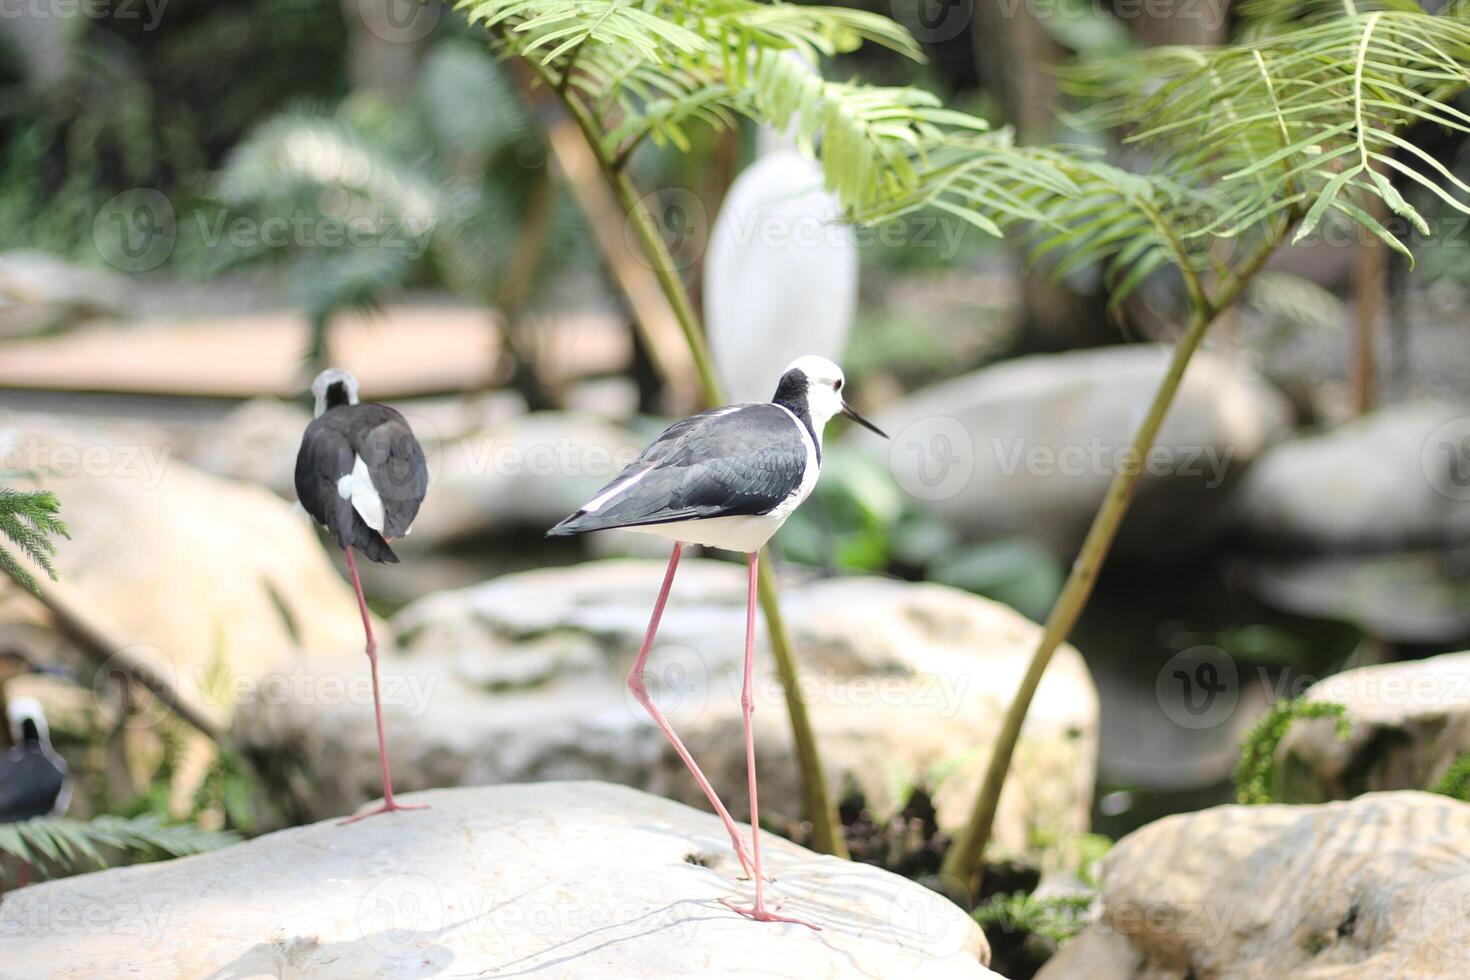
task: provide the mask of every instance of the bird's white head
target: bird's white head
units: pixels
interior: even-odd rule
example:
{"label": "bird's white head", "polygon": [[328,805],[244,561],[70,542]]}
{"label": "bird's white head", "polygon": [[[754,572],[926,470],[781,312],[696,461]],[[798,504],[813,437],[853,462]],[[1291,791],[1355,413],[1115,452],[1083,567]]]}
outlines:
{"label": "bird's white head", "polygon": [[313,381],[312,390],[315,401],[314,417],[321,417],[328,409],[344,405],[354,405],[358,403],[358,380],[349,372],[339,368],[330,368],[321,372]]}
{"label": "bird's white head", "polygon": [[783,372],[773,401],[792,409],[799,417],[804,413],[810,420],[812,429],[819,439],[826,424],[837,414],[842,414],[886,438],[886,434],[862,417],[847,404],[844,397],[845,378],[840,367],[822,356],[807,355],[795,359]]}
{"label": "bird's white head", "polygon": [[32,743],[50,748],[49,729],[42,706],[38,700],[33,697],[26,696],[9,700],[7,704],[7,720],[13,742],[17,745]]}

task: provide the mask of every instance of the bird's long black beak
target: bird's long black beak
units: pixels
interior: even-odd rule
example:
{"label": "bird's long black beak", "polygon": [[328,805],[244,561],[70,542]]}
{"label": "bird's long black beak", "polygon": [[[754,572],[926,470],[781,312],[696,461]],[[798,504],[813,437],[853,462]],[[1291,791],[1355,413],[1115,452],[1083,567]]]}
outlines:
{"label": "bird's long black beak", "polygon": [[863,417],[858,413],[844,400],[842,404],[841,414],[886,439],[888,435],[875,425]]}

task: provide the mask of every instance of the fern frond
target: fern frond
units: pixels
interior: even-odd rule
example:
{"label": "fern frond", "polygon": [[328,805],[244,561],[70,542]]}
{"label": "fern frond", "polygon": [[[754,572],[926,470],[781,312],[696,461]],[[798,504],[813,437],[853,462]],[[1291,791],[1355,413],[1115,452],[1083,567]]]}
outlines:
{"label": "fern frond", "polygon": [[[53,580],[58,576],[52,560],[58,549],[52,538],[56,536],[70,539],[68,529],[58,516],[60,504],[54,494],[48,491],[23,491],[0,486],[0,533]],[[0,546],[0,569],[23,587],[34,593],[39,593],[39,586],[32,574],[4,548]]]}
{"label": "fern frond", "polygon": [[1325,701],[1312,701],[1303,696],[1280,700],[1258,720],[1244,740],[1234,774],[1238,804],[1258,805],[1272,802],[1275,783],[1275,753],[1289,728],[1296,720],[1330,718],[1335,720],[1335,734],[1339,740],[1347,740],[1351,734],[1351,724],[1343,704]]}
{"label": "fern frond", "polygon": [[165,824],[152,814],[129,819],[105,815],[86,821],[60,817],[41,817],[21,822],[0,825],[0,853],[8,854],[34,867],[48,877],[55,877],[120,863],[133,863],[200,853],[238,843],[240,838],[234,833],[204,830],[188,824]]}
{"label": "fern frond", "polygon": [[[927,148],[940,146],[952,133],[981,134],[989,127],[977,117],[944,109],[936,97],[919,89],[881,87],[826,79],[815,67],[822,59],[872,42],[919,60],[922,51],[907,31],[890,19],[865,11],[752,0],[460,0],[458,6],[472,22],[487,26],[499,51],[531,61],[544,78],[578,101],[603,128],[597,135],[603,155],[620,165],[643,140],[687,149],[691,124],[724,128],[743,116],[789,133],[822,164],[826,185],[848,209],[870,208],[913,188]],[[993,135],[991,153],[1011,152],[1009,140]]]}
{"label": "fern frond", "polygon": [[1399,234],[1372,217],[1365,205],[1374,196],[1420,235],[1431,233],[1426,220],[1394,186],[1389,176],[1421,186],[1451,208],[1470,214],[1470,186],[1400,134],[1405,127],[1420,121],[1470,133],[1470,117],[1450,103],[1450,96],[1470,86],[1470,25],[1457,13],[1429,15],[1412,3],[1382,2],[1307,7],[1288,18],[1279,0],[1256,4],[1244,41],[1220,49],[1160,48],[1084,68],[1071,75],[1072,91],[1101,101],[1091,119],[1100,124],[1131,128],[1127,140],[1154,154],[1153,168],[1197,184],[1212,183],[1230,198],[1229,205],[1196,233],[1231,238],[1277,218],[1286,206],[1297,207],[1303,216],[1295,240],[1311,234],[1328,215],[1337,214],[1356,222],[1394,249],[1413,258]]}

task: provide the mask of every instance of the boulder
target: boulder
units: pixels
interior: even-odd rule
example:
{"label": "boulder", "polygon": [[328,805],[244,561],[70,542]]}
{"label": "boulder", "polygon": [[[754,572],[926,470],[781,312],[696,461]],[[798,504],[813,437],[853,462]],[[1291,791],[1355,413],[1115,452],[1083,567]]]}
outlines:
{"label": "boulder", "polygon": [[189,462],[207,472],[224,477],[266,487],[284,499],[295,502],[294,473],[295,463],[302,436],[311,419],[310,411],[297,405],[271,398],[262,397],[248,401],[233,410],[203,438],[196,439],[187,448]]}
{"label": "boulder", "polygon": [[0,336],[17,337],[70,326],[89,318],[116,315],[131,306],[131,282],[117,273],[72,263],[55,255],[35,250],[12,250],[0,254]]}
{"label": "boulder", "polygon": [[[1066,561],[1074,556],[1113,476],[1138,465],[1129,447],[1172,353],[1165,347],[1134,345],[1028,357],[1004,362],[918,392],[878,414],[875,421],[891,434],[889,465],[900,485],[917,501],[973,538],[1023,534],[1044,543]],[[1289,424],[1290,414],[1285,399],[1254,372],[1206,352],[1195,356],[1153,450],[1141,463],[1145,475],[1118,542],[1122,551],[1158,558],[1188,552],[1208,544],[1223,526],[1227,491],[1252,459]]]}
{"label": "boulder", "polygon": [[1287,802],[1315,802],[1348,798],[1370,791],[1431,788],[1442,779],[1457,757],[1470,752],[1470,651],[1412,661],[1378,665],[1345,671],[1314,684],[1305,694],[1310,700],[1344,704],[1353,729],[1347,741],[1338,739],[1333,719],[1297,721],[1277,746],[1276,796]]}
{"label": "boulder", "polygon": [[[664,568],[662,561],[606,560],[504,576],[475,587],[432,595],[406,608],[393,620],[402,645],[384,656],[386,726],[395,779],[407,788],[591,777],[609,779],[703,806],[704,799],[673,751],[626,688],[625,677],[642,639]],[[935,787],[941,825],[962,824],[1006,707],[1019,683],[1041,628],[1003,605],[946,587],[867,577],[787,584],[782,599],[832,793],[854,779],[880,813],[897,809],[916,780]],[[744,622],[745,570],[733,563],[688,558],[681,566],[646,675],[651,692],[734,813],[747,812],[739,698]],[[1022,850],[1037,830],[1067,832],[1087,828],[1093,787],[1098,711],[1096,691],[1080,655],[1068,645],[1059,650],[1040,686],[1002,802],[996,835],[1003,845]],[[237,724],[237,735],[305,818],[342,813],[380,792],[371,702],[345,698],[331,704],[259,704]],[[783,695],[776,681],[763,624],[758,628],[756,730],[764,816],[799,818],[801,796]]]}
{"label": "boulder", "polygon": [[509,531],[542,532],[575,510],[633,459],[643,444],[624,429],[594,417],[578,413],[544,412],[519,416],[479,430],[464,437],[439,440],[415,426],[424,442],[431,473],[430,490],[411,535],[402,545],[410,552]]}
{"label": "boulder", "polygon": [[[257,690],[255,682],[268,671],[284,671],[310,653],[315,662],[362,662],[362,625],[351,587],[333,566],[305,514],[262,488],[209,476],[174,458],[167,445],[121,441],[110,429],[70,428],[10,415],[0,452],[36,474],[36,485],[55,492],[72,538],[61,542],[56,561],[63,588],[84,613],[139,660],[162,672],[187,699],[226,714]],[[35,628],[48,620],[30,596],[12,588],[0,592],[0,634],[48,659],[60,640]]]}
{"label": "boulder", "polygon": [[1470,638],[1470,582],[1463,571],[1463,554],[1449,549],[1345,555],[1258,556],[1242,564],[1250,590],[1264,603],[1301,617],[1351,623],[1367,634],[1392,643],[1454,646]]}
{"label": "boulder", "polygon": [[335,980],[531,975],[561,978],[655,977],[872,977],[992,978],[984,936],[963,911],[919,885],[875,868],[819,856],[767,833],[762,839],[766,866],[777,880],[767,890],[784,901],[782,911],[821,926],[820,933],[790,924],[753,923],[720,905],[725,897],[745,904],[751,896],[718,819],[669,801],[601,783],[556,783],[417,794],[431,809],[379,817],[345,827],[328,822],[286,830],[205,855],[63,879],[8,894],[0,911],[7,952],[0,973],[7,977],[166,976],[176,978],[306,977]]}
{"label": "boulder", "polygon": [[1470,437],[1470,408],[1448,402],[1416,401],[1383,408],[1326,433],[1282,442],[1261,455],[1239,488],[1234,518],[1244,535],[1272,549],[1299,552],[1358,553],[1440,546],[1470,536],[1470,459],[1465,456],[1466,439]]}
{"label": "boulder", "polygon": [[1268,977],[1314,980],[1397,977],[1424,980],[1463,978],[1470,963],[1470,922],[1464,913],[1470,898],[1470,805],[1444,797],[1415,792],[1369,794],[1351,801],[1309,806],[1225,806],[1168,817],[1128,835],[1104,858],[1101,906],[1094,922],[1041,969],[1039,980],[1227,980]]}

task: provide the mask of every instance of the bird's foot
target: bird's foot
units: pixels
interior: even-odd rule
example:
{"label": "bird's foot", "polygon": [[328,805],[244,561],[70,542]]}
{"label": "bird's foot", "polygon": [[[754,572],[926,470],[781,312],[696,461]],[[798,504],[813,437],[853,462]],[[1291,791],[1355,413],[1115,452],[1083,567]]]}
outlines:
{"label": "bird's foot", "polygon": [[800,925],[815,931],[821,931],[820,927],[799,919],[777,915],[760,905],[749,907],[740,906],[727,899],[721,899],[721,903],[735,912],[754,921],[784,923]]}
{"label": "bird's foot", "polygon": [[339,821],[338,826],[351,824],[376,815],[397,811],[422,810],[431,808],[426,804],[403,804],[389,799],[375,808]]}

